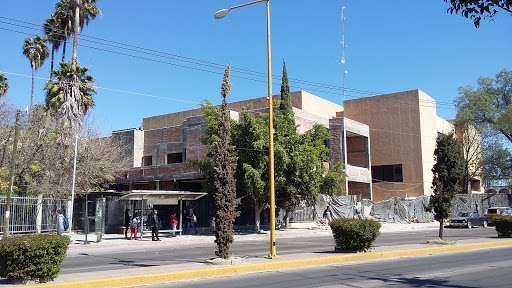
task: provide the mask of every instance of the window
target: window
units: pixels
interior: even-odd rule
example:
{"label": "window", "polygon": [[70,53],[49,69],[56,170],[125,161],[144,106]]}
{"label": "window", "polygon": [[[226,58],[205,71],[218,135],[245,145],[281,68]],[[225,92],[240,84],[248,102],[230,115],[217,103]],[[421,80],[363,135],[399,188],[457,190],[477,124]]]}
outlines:
{"label": "window", "polygon": [[181,152],[177,153],[171,153],[167,154],[167,164],[178,163],[182,163],[183,161],[183,153]]}
{"label": "window", "polygon": [[143,159],[143,166],[152,166],[152,156],[144,156]]}
{"label": "window", "polygon": [[400,164],[396,165],[388,165],[376,166],[372,166],[372,178],[373,178],[372,182],[403,182],[402,166],[403,165]]}

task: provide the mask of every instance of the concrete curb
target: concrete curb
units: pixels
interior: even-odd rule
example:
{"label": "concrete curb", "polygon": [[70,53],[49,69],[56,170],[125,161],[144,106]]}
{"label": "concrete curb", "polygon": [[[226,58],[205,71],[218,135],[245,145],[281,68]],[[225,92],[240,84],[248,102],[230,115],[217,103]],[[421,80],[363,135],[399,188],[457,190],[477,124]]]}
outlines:
{"label": "concrete curb", "polygon": [[56,283],[42,284],[24,287],[54,287],[59,288],[70,287],[75,288],[128,287],[142,285],[160,284],[188,280],[221,277],[230,276],[239,274],[301,268],[357,262],[363,261],[387,259],[405,257],[422,256],[436,254],[459,252],[499,247],[512,246],[512,240],[494,241],[457,245],[441,246],[404,250],[348,254],[322,257],[316,257],[288,260],[273,259],[263,263],[246,264],[240,265],[220,267],[214,267],[210,266],[206,268],[197,269],[164,273],[139,275],[113,278],[98,279],[76,282]]}

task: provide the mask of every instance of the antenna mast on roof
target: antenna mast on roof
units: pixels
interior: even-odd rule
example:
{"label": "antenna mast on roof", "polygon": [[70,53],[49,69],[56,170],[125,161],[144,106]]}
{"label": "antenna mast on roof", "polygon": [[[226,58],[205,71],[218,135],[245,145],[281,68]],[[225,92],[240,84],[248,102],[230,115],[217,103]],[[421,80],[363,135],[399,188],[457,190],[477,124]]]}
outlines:
{"label": "antenna mast on roof", "polygon": [[345,48],[347,48],[347,45],[345,44],[344,35],[344,23],[345,19],[344,12],[345,7],[344,4],[344,0],[341,0],[341,4],[342,8],[341,13],[341,19],[342,35],[342,39],[341,43],[342,47],[342,59],[341,59],[343,74],[343,103],[345,100],[345,79],[347,72],[345,68]]}

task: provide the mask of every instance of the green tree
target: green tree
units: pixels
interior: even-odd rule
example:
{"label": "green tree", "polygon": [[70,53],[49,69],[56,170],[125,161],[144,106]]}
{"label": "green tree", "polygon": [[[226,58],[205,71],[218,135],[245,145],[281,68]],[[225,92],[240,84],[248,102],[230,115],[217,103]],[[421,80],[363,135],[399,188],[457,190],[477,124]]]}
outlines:
{"label": "green tree", "polygon": [[[276,207],[285,211],[285,227],[288,227],[288,215],[296,206],[301,201],[298,175],[307,164],[315,165],[315,163],[305,163],[304,160],[313,155],[304,155],[309,147],[305,146],[298,132],[293,110],[286,66],[283,59],[283,72],[281,88],[281,101],[279,104],[279,110],[275,112],[274,127],[275,131],[274,148],[275,159],[280,159],[275,164],[275,177]],[[307,172],[300,176],[309,178]]]}
{"label": "green tree", "polygon": [[283,71],[281,89],[281,101],[279,106],[279,110],[284,111],[288,114],[293,113],[293,109],[292,105],[291,94],[288,79],[287,71],[285,62],[283,59]]}
{"label": "green tree", "polygon": [[8,78],[7,77],[6,78],[4,73],[0,73],[0,99],[6,94],[9,88]]}
{"label": "green tree", "polygon": [[436,148],[434,152],[435,163],[432,169],[433,177],[432,187],[433,191],[428,208],[429,211],[434,211],[434,219],[440,222],[439,233],[439,238],[443,239],[443,233],[444,219],[448,219],[453,198],[460,190],[459,182],[463,174],[462,155],[462,149],[459,143],[456,139],[453,134],[445,135],[441,134],[437,137],[436,144]]}
{"label": "green tree", "polygon": [[[455,101],[457,112],[457,119],[462,119],[472,125],[480,135],[482,143],[482,167],[485,181],[492,179],[492,181],[500,181],[499,177],[509,175],[507,166],[512,160],[510,157],[500,158],[493,157],[497,151],[502,149],[505,150],[499,153],[504,156],[510,155],[506,147],[512,143],[512,70],[505,69],[497,74],[495,78],[481,77],[478,80],[478,88],[476,89],[470,86],[459,87],[459,95]],[[501,167],[506,169],[503,171],[497,171]],[[498,160],[503,163],[497,163]],[[502,143],[504,140],[507,144]]]}
{"label": "green tree", "polygon": [[32,85],[30,105],[30,109],[32,109],[34,93],[34,87],[35,71],[42,66],[49,55],[49,50],[46,44],[47,39],[36,34],[35,38],[26,38],[22,47],[23,51],[23,55],[24,55],[29,59],[32,70]]}
{"label": "green tree", "polygon": [[77,55],[78,39],[80,30],[84,28],[90,21],[95,19],[97,15],[101,14],[101,12],[95,4],[100,0],[68,0],[68,13],[71,13],[71,19],[73,19],[73,44],[72,67],[72,71],[75,71],[76,66],[78,63],[77,59]]}
{"label": "green tree", "polygon": [[328,154],[329,150],[325,145],[330,136],[324,126],[317,124],[310,130],[303,134],[298,133],[293,110],[286,66],[283,60],[283,75],[281,89],[281,102],[276,113],[275,126],[275,158],[279,159],[275,164],[275,175],[276,205],[285,212],[285,227],[289,226],[289,213],[293,211],[298,204],[302,202],[310,206],[315,204],[318,198],[318,194],[334,195],[342,190],[345,179],[341,163],[331,169],[326,169],[329,165]]}
{"label": "green tree", "polygon": [[[327,129],[321,125],[315,125],[313,129],[302,135],[297,132],[293,112],[290,104],[285,111],[276,111],[275,128],[275,183],[277,204],[285,211],[291,212],[299,202],[303,201],[308,204],[314,204],[317,200],[318,193],[334,195],[342,190],[344,181],[343,163],[338,163],[327,170],[328,160],[328,149],[324,143],[329,137]],[[268,114],[248,111],[245,107],[240,114],[238,123],[231,119],[231,143],[236,147],[235,155],[238,159],[235,177],[237,182],[237,196],[246,200],[254,207],[255,227],[259,232],[260,216],[261,212],[269,200],[269,164],[268,151],[269,147]],[[213,151],[213,145],[219,138],[218,130],[220,109],[207,101],[202,107],[207,124],[207,128],[202,141],[207,147],[207,156]],[[211,192],[214,172],[210,155],[207,160],[188,160],[187,165],[198,166],[207,179],[202,189],[206,192]],[[285,82],[283,94],[287,91]],[[276,108],[281,105],[276,102]]]}
{"label": "green tree", "polygon": [[58,108],[57,113],[58,118],[67,126],[74,135],[77,135],[83,127],[83,116],[87,113],[86,106],[82,104],[88,100],[84,99],[87,95],[82,94],[80,80],[77,65],[78,67],[77,53],[79,33],[81,29],[99,14],[102,12],[94,5],[99,1],[97,0],[69,0],[67,10],[67,12],[71,17],[73,25],[73,51],[71,65],[70,81],[66,85],[64,89],[64,103]]}
{"label": "green tree", "polygon": [[464,171],[461,182],[461,193],[466,194],[471,194],[471,183],[473,179],[480,178],[482,177],[482,158],[481,139],[481,135],[477,128],[471,125],[465,117],[461,116],[455,120],[454,126],[457,139],[460,143],[463,151],[463,163]]}
{"label": "green tree", "polygon": [[[54,70],[54,63],[55,53],[60,47],[63,43],[65,45],[67,37],[67,29],[64,23],[66,23],[66,19],[69,23],[69,21],[66,16],[65,6],[60,2],[56,4],[56,8],[55,12],[51,14],[51,17],[46,20],[43,25],[43,30],[46,35],[51,46],[51,59],[50,76],[51,77],[53,76],[51,72]],[[63,50],[63,56],[65,53]]]}
{"label": "green tree", "polygon": [[[40,104],[35,104],[30,115],[22,115],[22,123],[26,123],[20,131],[18,153],[13,191],[17,195],[31,195],[42,194],[49,197],[65,197],[70,196],[73,176],[74,145],[69,145],[69,140],[68,130],[55,122],[55,118],[50,118],[54,125],[46,125],[46,108]],[[77,167],[75,191],[79,193],[106,190],[109,183],[114,182],[114,171],[118,171],[128,161],[123,157],[117,157],[121,153],[121,148],[111,144],[111,137],[100,137],[100,130],[93,126],[87,126],[78,140]],[[14,120],[12,116],[7,116],[12,121],[0,121],[0,136],[6,136],[4,141],[0,141],[0,190],[6,191],[8,182],[8,167],[12,166],[10,162],[13,142],[12,124]],[[5,105],[0,105],[0,115],[5,116]],[[11,108],[10,114],[14,114],[15,109]]]}
{"label": "green tree", "polygon": [[263,209],[269,201],[269,164],[268,149],[269,145],[268,122],[267,123],[268,114],[255,114],[244,109],[240,114],[239,122],[233,125],[232,142],[236,147],[236,154],[238,159],[236,176],[237,182],[237,192],[239,197],[246,199],[254,209],[254,215],[255,231],[260,231],[260,216]]}
{"label": "green tree", "polygon": [[504,147],[503,143],[494,137],[487,136],[483,142],[482,151],[482,171],[484,183],[484,186],[493,186],[510,185],[512,178],[512,154],[508,149]]}
{"label": "green tree", "polygon": [[215,233],[217,248],[216,255],[221,258],[226,259],[230,258],[229,251],[229,245],[234,242],[233,235],[233,223],[240,213],[236,210],[241,200],[236,198],[236,184],[234,176],[237,164],[237,159],[234,155],[234,151],[235,147],[231,144],[231,138],[230,115],[228,109],[227,97],[231,87],[229,82],[230,64],[225,70],[221,91],[222,101],[219,115],[217,133],[218,137],[217,141],[213,143],[214,147],[211,159],[213,163],[214,174],[213,181],[215,188],[214,198],[216,207],[215,220],[216,227]]}
{"label": "green tree", "polygon": [[453,14],[454,11],[457,15],[460,12],[461,15],[466,18],[472,19],[476,28],[480,27],[480,22],[482,19],[491,18],[491,19],[501,10],[511,15],[512,15],[512,0],[443,0],[451,5],[447,10],[447,13]]}
{"label": "green tree", "polygon": [[94,105],[94,101],[92,95],[97,92],[94,88],[94,78],[91,74],[87,74],[88,68],[77,65],[76,72],[78,79],[78,87],[81,97],[71,102],[66,102],[66,96],[65,91],[69,88],[68,84],[70,83],[72,75],[71,72],[71,62],[60,62],[61,69],[57,70],[53,70],[52,73],[54,81],[50,82],[49,81],[45,87],[46,93],[46,107],[50,110],[57,111],[64,105],[80,105],[79,109],[73,109],[83,111],[85,115]]}

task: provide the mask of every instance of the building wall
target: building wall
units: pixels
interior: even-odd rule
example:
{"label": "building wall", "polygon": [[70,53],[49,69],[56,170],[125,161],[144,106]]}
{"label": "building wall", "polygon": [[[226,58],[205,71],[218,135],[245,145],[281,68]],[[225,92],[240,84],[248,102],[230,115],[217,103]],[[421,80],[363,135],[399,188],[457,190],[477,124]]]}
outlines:
{"label": "building wall", "polygon": [[438,133],[447,134],[454,132],[454,125],[452,122],[454,121],[448,121],[438,116],[436,118],[436,123],[437,131]]}
{"label": "building wall", "polygon": [[[430,195],[434,158],[433,153],[435,148],[437,133],[451,130],[452,125],[436,115],[435,100],[420,90],[407,91],[345,101],[343,107],[303,91],[292,92],[292,103],[301,134],[312,128],[314,124],[322,124],[330,129],[331,162],[335,163],[345,159],[352,170],[356,169],[358,177],[351,176],[349,186],[360,194],[375,201],[386,200],[394,196],[407,197]],[[206,130],[206,125],[200,109],[145,118],[143,131],[133,132],[138,133],[140,137],[134,136],[133,139],[144,139],[143,150],[139,145],[139,155],[134,154],[134,163],[142,163],[142,155],[153,157],[153,165],[149,167],[133,168],[121,183],[136,182],[160,181],[160,187],[174,187],[173,180],[201,180],[202,174],[198,169],[185,168],[183,164],[166,164],[166,154],[183,151],[186,159],[205,159],[206,149],[200,140]],[[369,162],[372,166],[401,165],[403,182],[380,182],[365,186],[364,182],[371,182],[371,170],[363,171]],[[233,119],[238,117],[238,111],[245,107],[255,111],[266,113],[268,105],[266,97],[229,103]],[[364,150],[369,146],[370,152],[365,155]],[[274,95],[275,100],[280,99],[279,95]]]}
{"label": "building wall", "polygon": [[431,188],[433,176],[432,169],[435,162],[434,154],[438,132],[437,131],[437,120],[435,100],[420,90],[417,90],[419,95],[420,118],[421,128],[420,126],[421,136],[421,143],[423,179],[423,195],[432,195],[432,190]]}
{"label": "building wall", "polygon": [[304,91],[298,91],[301,92],[302,103],[302,107],[301,110],[315,115],[321,115],[325,118],[330,119],[328,118],[336,117],[337,112],[343,111],[343,106],[337,104]]}
{"label": "building wall", "polygon": [[367,140],[367,138],[363,136],[353,136],[346,138],[347,146],[347,164],[355,166],[369,168],[368,165]]}
{"label": "building wall", "polygon": [[348,195],[356,196],[357,197],[357,201],[361,201],[363,199],[367,199],[371,200],[372,198],[370,187],[371,183],[353,182],[348,182]]}
{"label": "building wall", "polygon": [[[430,187],[432,178],[423,180],[430,175],[424,171],[429,164],[423,164],[423,157],[433,160],[433,153],[435,145],[436,126],[435,101],[432,106],[433,99],[419,90],[401,92],[344,101],[344,116],[369,126],[371,142],[370,148],[371,166],[394,165],[402,164],[403,182],[381,183],[373,183],[373,201],[386,200],[394,196],[407,197],[422,196]],[[422,132],[422,128],[429,130],[428,123],[423,123],[424,121],[432,123],[434,127],[433,131]],[[427,101],[434,109],[425,107]],[[422,136],[430,138],[422,140]]]}

